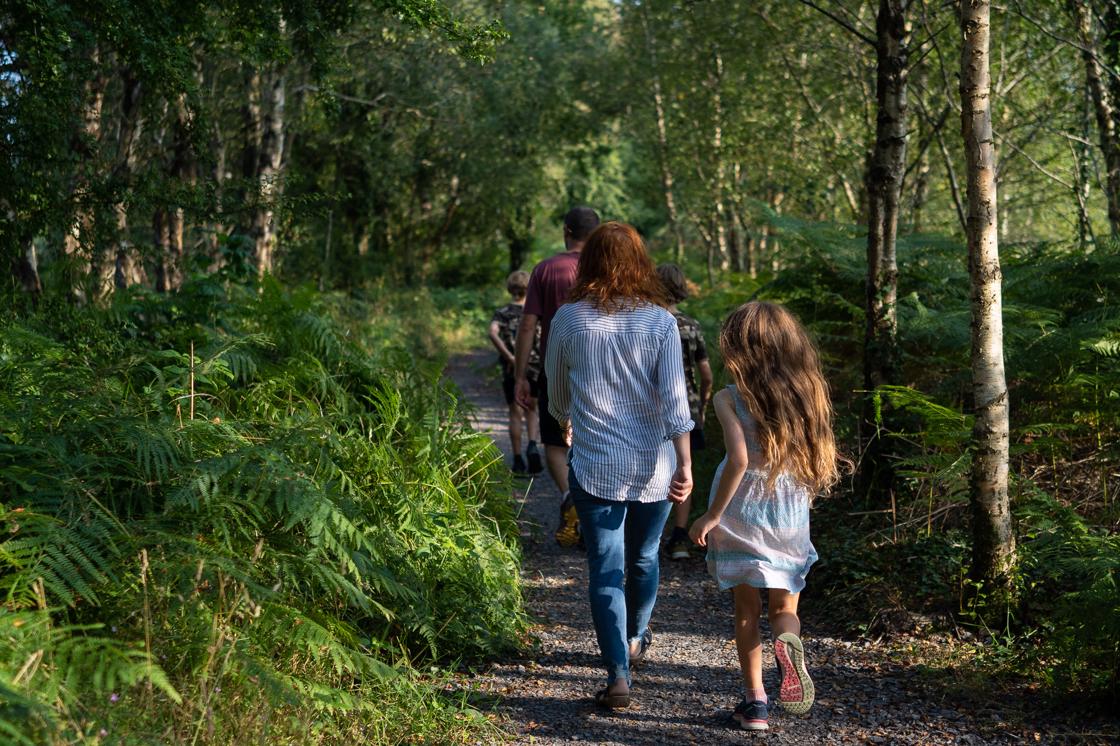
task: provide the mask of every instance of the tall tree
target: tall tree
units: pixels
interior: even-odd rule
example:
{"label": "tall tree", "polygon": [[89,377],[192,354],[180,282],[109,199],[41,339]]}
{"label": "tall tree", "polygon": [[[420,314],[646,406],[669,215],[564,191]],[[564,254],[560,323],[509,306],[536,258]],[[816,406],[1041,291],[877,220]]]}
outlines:
{"label": "tall tree", "polygon": [[684,239],[678,215],[674,190],[675,180],[670,155],[667,128],[666,106],[662,82],[662,75],[659,67],[657,41],[651,29],[650,14],[648,2],[638,2],[638,8],[645,51],[648,56],[650,79],[650,93],[652,101],[656,136],[656,145],[662,192],[667,214],[669,229],[674,241],[673,253],[676,260],[680,263],[684,258]]}
{"label": "tall tree", "polygon": [[95,201],[92,194],[94,163],[102,134],[102,111],[108,78],[102,68],[101,51],[97,44],[93,44],[85,61],[89,70],[81,90],[82,109],[79,126],[74,131],[70,145],[72,156],[77,162],[71,190],[72,213],[63,238],[63,251],[69,258],[78,280],[75,284],[76,295],[81,300],[85,300],[87,289],[83,286],[89,284],[90,255],[95,243]]}
{"label": "tall tree", "polygon": [[1002,314],[1002,279],[998,248],[997,197],[997,171],[991,113],[990,38],[990,0],[962,0],[960,8],[962,43],[960,71],[961,118],[967,177],[967,234],[972,316],[971,353],[972,389],[975,418],[972,439],[973,460],[970,480],[973,542],[972,578],[985,588],[1010,594],[1016,557],[1015,538],[1011,522],[1008,487],[1009,406],[1004,364]]}
{"label": "tall tree", "polygon": [[261,130],[260,144],[255,174],[257,186],[256,193],[258,201],[253,213],[250,234],[254,243],[254,258],[258,273],[263,274],[272,272],[277,239],[276,212],[276,203],[283,193],[281,169],[284,160],[286,129],[286,97],[285,74],[282,69],[272,70],[268,77],[267,94],[267,107]]}
{"label": "tall tree", "polygon": [[725,199],[726,201],[727,181],[724,141],[724,103],[723,90],[725,73],[722,53],[717,43],[713,45],[711,52],[711,70],[709,80],[709,86],[711,91],[712,135],[710,152],[712,157],[710,230],[707,235],[708,251],[708,266],[709,282],[712,280],[713,256],[718,258],[720,269],[726,271],[730,266]]}
{"label": "tall tree", "polygon": [[[907,78],[909,33],[908,12],[909,0],[880,0],[876,22],[877,118],[875,142],[867,174],[868,224],[865,310],[866,318],[863,367],[864,387],[869,393],[881,385],[898,383],[900,375],[897,314],[897,236],[903,181],[906,169],[907,129]],[[893,486],[893,473],[884,434],[875,421],[875,408],[869,394],[864,407],[864,430],[866,437],[860,477],[862,493],[881,499]]]}
{"label": "tall tree", "polygon": [[[1069,0],[1074,14],[1085,72],[1086,83],[1090,93],[1097,125],[1098,143],[1105,162],[1105,192],[1107,200],[1109,222],[1113,236],[1120,236],[1120,133],[1118,127],[1115,94],[1118,86],[1109,84],[1101,62],[1102,50],[1094,28],[1093,11],[1089,0]],[[1109,62],[1116,63],[1115,54],[1120,45],[1114,36],[1120,32],[1120,28],[1108,28],[1106,32],[1106,48],[1114,54]],[[1120,20],[1115,2],[1108,2],[1107,20],[1113,22]]]}
{"label": "tall tree", "polygon": [[145,278],[142,261],[130,239],[129,210],[133,188],[132,183],[138,160],[139,141],[143,133],[144,123],[142,112],[143,85],[139,77],[127,68],[123,68],[118,76],[122,82],[122,95],[117,124],[117,150],[112,182],[117,193],[112,209],[114,222],[113,239],[105,251],[95,252],[98,282],[98,296],[103,298],[112,292],[114,287],[124,288],[144,282]]}
{"label": "tall tree", "polygon": [[[166,292],[179,288],[183,278],[183,263],[185,252],[185,215],[181,197],[177,199],[168,199],[157,205],[153,217],[153,228],[156,250],[156,290]],[[175,103],[171,139],[171,158],[165,169],[166,181],[173,191],[180,192],[194,187],[197,176],[195,158],[190,139],[190,132],[193,116],[186,94],[181,92]]]}

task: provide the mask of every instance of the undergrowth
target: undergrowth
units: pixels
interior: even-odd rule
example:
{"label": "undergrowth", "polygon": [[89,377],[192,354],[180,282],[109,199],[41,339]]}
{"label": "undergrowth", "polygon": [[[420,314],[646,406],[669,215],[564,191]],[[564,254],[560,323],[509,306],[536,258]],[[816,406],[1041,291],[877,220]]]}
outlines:
{"label": "undergrowth", "polygon": [[436,352],[440,330],[424,326],[422,309],[392,323],[375,302],[288,291],[267,280],[258,290],[214,278],[192,281],[172,297],[133,292],[104,311],[58,304],[0,324],[0,636],[0,741],[15,743],[237,743],[248,732],[260,743],[461,742],[494,730],[485,716],[443,693],[442,670],[520,647],[525,627],[518,577],[518,548],[508,482],[497,449],[467,426],[453,391],[441,380],[441,366],[415,347],[417,334]]}
{"label": "undergrowth", "polygon": [[[892,611],[901,610],[904,625],[916,615],[947,620],[985,639],[989,664],[1068,691],[1120,697],[1120,554],[1117,462],[1120,457],[1120,247],[1104,243],[1087,253],[1076,247],[1039,244],[1003,247],[1005,349],[1012,411],[1012,506],[1020,554],[1019,581],[1021,603],[1007,617],[992,619],[962,604],[970,559],[968,484],[971,407],[969,360],[970,321],[966,251],[957,242],[937,236],[913,236],[899,239],[899,338],[903,356],[903,384],[871,393],[894,412],[897,491],[891,505],[871,505],[842,487],[816,505],[813,536],[822,556],[810,580],[812,595],[829,599],[820,610],[854,631],[877,635],[891,628]],[[820,346],[837,411],[837,431],[850,456],[856,458],[855,431],[862,400],[861,367],[866,239],[856,230],[784,219],[780,223],[783,270],[756,280],[736,275],[688,302],[684,309],[700,318],[710,341],[729,310],[752,298],[780,301],[792,308],[807,325]]]}

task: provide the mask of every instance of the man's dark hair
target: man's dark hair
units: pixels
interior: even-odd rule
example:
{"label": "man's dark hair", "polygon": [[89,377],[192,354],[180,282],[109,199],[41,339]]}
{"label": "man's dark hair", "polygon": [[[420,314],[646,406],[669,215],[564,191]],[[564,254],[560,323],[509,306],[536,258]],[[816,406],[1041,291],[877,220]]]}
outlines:
{"label": "man's dark hair", "polygon": [[657,272],[671,298],[673,303],[679,303],[688,298],[690,294],[689,282],[679,266],[672,263],[667,263],[657,266]]}
{"label": "man's dark hair", "polygon": [[583,206],[571,208],[564,218],[564,227],[567,234],[573,241],[585,241],[600,224],[600,217],[593,209]]}

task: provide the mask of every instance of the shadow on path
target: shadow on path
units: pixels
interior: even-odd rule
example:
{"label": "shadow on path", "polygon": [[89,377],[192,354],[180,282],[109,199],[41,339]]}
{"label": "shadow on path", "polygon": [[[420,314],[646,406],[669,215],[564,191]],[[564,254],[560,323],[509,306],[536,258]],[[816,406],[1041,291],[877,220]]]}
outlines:
{"label": "shadow on path", "polygon": [[[475,678],[480,690],[501,696],[496,709],[519,744],[735,744],[753,742],[784,744],[944,744],[1112,742],[1108,735],[1101,737],[1040,717],[1047,725],[1038,732],[1006,716],[996,701],[978,709],[983,693],[963,697],[951,681],[896,662],[886,650],[868,643],[814,636],[812,605],[828,603],[826,598],[814,598],[811,575],[803,606],[806,651],[817,690],[817,703],[807,717],[797,718],[771,711],[769,733],[755,735],[731,727],[730,712],[742,690],[733,640],[730,594],[718,592],[699,556],[684,562],[663,561],[661,590],[652,622],[656,640],[644,665],[634,672],[633,707],[613,714],[597,710],[589,697],[603,682],[586,593],[586,565],[579,551],[558,548],[552,538],[560,497],[547,473],[528,483],[516,496],[522,503],[523,580],[526,604],[538,623],[534,631],[541,644],[533,659],[502,662]],[[491,433],[508,458],[506,407],[494,369],[494,354],[486,350],[452,359],[447,373],[474,406],[476,428]],[[764,660],[768,691],[776,695],[776,668],[767,642]],[[696,494],[705,501],[709,485],[698,485]]]}

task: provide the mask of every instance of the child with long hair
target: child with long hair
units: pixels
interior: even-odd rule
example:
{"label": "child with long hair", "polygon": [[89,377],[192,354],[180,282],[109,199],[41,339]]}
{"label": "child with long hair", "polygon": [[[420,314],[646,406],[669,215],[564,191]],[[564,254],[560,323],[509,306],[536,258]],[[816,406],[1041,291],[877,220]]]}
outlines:
{"label": "child with long hair", "polygon": [[721,588],[733,590],[736,642],[746,693],[734,712],[734,720],[745,730],[767,730],[768,702],[762,679],[761,590],[766,588],[775,655],[781,674],[779,705],[793,714],[806,714],[813,703],[814,691],[806,666],[796,606],[809,569],[818,557],[809,536],[809,508],[814,495],[827,489],[838,480],[837,455],[831,426],[832,410],[827,386],[816,351],[805,330],[787,309],[772,303],[750,302],[733,311],[722,327],[718,343],[733,384],[714,395],[714,407],[722,427],[727,455],[715,474],[707,512],[691,526],[690,535],[697,544],[707,547],[707,566]]}

